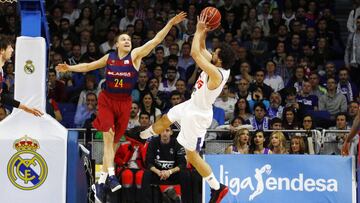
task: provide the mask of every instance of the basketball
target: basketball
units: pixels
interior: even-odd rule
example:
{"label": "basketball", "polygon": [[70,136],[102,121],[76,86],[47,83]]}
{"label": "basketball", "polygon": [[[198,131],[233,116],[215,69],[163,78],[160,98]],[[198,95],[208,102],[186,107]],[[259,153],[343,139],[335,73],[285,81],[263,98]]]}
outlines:
{"label": "basketball", "polygon": [[207,17],[206,21],[210,29],[210,30],[214,30],[220,25],[221,21],[221,15],[218,9],[214,7],[205,7],[201,12],[201,14],[205,14]]}

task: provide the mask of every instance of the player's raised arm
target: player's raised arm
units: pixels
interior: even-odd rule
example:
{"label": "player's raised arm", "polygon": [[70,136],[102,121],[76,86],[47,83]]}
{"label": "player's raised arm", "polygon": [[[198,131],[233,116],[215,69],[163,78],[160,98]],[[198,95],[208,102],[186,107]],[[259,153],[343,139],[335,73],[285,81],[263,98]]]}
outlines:
{"label": "player's raised arm", "polygon": [[[191,55],[200,68],[208,74],[210,78],[208,87],[211,89],[215,89],[216,88],[220,85],[222,80],[222,76],[218,69],[218,68],[205,58],[201,52],[201,43],[205,43],[205,38],[200,36],[204,36],[208,30],[205,20],[206,20],[206,17],[203,13],[198,19],[196,31],[193,39],[191,51]],[[217,55],[216,52],[215,55]],[[218,51],[220,50],[215,50]]]}
{"label": "player's raised arm", "polygon": [[86,72],[97,69],[105,67],[106,65],[107,60],[109,56],[109,54],[106,54],[101,58],[97,60],[90,63],[82,63],[75,65],[69,65],[65,63],[61,64],[58,64],[56,67],[56,71],[61,72],[65,72],[69,71],[74,72]]}
{"label": "player's raised arm", "polygon": [[132,52],[132,59],[135,67],[139,67],[142,58],[148,55],[157,45],[161,43],[168,33],[172,27],[173,26],[183,21],[186,17],[186,13],[185,12],[181,12],[175,16],[171,19],[168,22],[164,28],[158,32],[154,38],[146,43],[142,46],[134,49]]}
{"label": "player's raised arm", "polygon": [[211,62],[212,58],[212,54],[206,49],[206,38],[207,32],[203,32],[201,33],[200,34],[200,53],[205,57],[207,61]]}

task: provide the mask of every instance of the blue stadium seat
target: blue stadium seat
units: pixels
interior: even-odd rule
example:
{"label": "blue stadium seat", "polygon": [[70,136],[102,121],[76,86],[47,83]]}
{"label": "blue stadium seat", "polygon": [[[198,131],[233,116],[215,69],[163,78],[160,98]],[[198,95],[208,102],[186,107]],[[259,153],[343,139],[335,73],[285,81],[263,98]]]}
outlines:
{"label": "blue stadium seat", "polygon": [[61,122],[62,125],[67,128],[73,128],[75,127],[74,122],[74,118],[76,111],[76,104],[72,103],[58,103],[59,108],[62,115],[63,119]]}

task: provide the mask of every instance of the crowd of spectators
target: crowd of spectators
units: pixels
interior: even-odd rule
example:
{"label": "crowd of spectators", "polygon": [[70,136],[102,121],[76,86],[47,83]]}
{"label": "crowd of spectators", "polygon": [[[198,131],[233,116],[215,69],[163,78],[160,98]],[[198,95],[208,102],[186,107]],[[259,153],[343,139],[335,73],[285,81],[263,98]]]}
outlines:
{"label": "crowd of spectators", "polygon": [[[354,8],[350,11],[347,24],[348,39],[345,43],[341,38],[340,25],[335,16],[335,1],[316,0],[207,0],[178,0],[174,1],[160,0],[59,0],[46,2],[47,17],[51,38],[51,43],[48,63],[47,100],[47,111],[66,127],[80,127],[90,128],[97,112],[97,95],[103,86],[104,78],[104,68],[86,73],[57,73],[54,68],[57,64],[65,62],[72,65],[85,62],[95,61],[105,54],[115,50],[117,34],[125,32],[131,36],[133,48],[138,47],[154,37],[170,18],[181,11],[187,12],[187,20],[173,27],[163,42],[150,53],[141,63],[138,82],[132,93],[133,104],[128,129],[138,126],[147,127],[173,106],[190,98],[192,89],[201,71],[190,55],[191,45],[196,26],[196,18],[204,7],[211,6],[218,8],[222,16],[221,26],[215,30],[208,33],[206,45],[209,51],[214,51],[222,43],[230,44],[236,54],[236,63],[231,69],[231,75],[221,94],[214,104],[214,116],[211,129],[230,129],[226,134],[209,133],[206,139],[223,139],[234,140],[233,144],[225,149],[226,153],[244,153],[267,154],[285,153],[296,154],[309,153],[307,140],[297,134],[275,132],[269,135],[263,130],[299,129],[308,130],[320,128],[342,130],[349,129],[359,107],[360,63],[360,2],[354,1]],[[20,25],[15,4],[0,4],[0,37],[9,37],[15,41],[20,32]],[[13,60],[4,65],[4,93],[14,95],[14,65]],[[331,134],[326,137],[326,141],[343,142],[344,134]],[[321,151],[325,154],[339,154],[339,146],[332,145]],[[235,130],[238,126],[249,123],[256,132],[252,133],[246,130]],[[6,117],[11,109],[0,106],[0,120]]]}

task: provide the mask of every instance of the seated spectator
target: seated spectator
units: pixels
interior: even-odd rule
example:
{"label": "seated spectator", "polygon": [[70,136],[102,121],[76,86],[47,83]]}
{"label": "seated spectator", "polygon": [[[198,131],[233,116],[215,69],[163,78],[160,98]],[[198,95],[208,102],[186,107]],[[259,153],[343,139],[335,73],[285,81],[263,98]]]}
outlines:
{"label": "seated spectator", "polygon": [[281,96],[278,92],[273,92],[270,97],[270,106],[267,111],[267,115],[268,115],[270,119],[272,119],[276,117],[281,119],[282,117],[284,107],[281,105],[282,101]]}
{"label": "seated spectator", "polygon": [[297,102],[303,104],[304,110],[306,112],[317,111],[318,109],[318,97],[315,95],[311,95],[312,89],[310,82],[306,81],[305,80],[302,84],[303,86],[302,91],[296,97]]}
{"label": "seated spectator", "polygon": [[320,96],[319,105],[319,110],[322,111],[327,111],[329,112],[331,116],[330,120],[335,120],[335,117],[338,113],[347,111],[347,105],[346,98],[343,94],[339,93],[336,92],[336,82],[334,78],[329,78],[327,81],[327,93],[321,97]]}
{"label": "seated spectator", "polygon": [[[326,135],[325,133],[324,143],[325,141],[323,148],[321,152],[321,154],[325,154],[340,155],[341,148],[345,139],[346,139],[347,133],[327,133]],[[330,127],[329,130],[349,130],[350,128],[347,124],[347,117],[346,113],[340,113],[336,115],[336,126]],[[358,150],[356,150],[359,139],[357,135],[352,141],[350,151],[349,151],[351,155],[355,155],[357,151]]]}
{"label": "seated spectator", "polygon": [[264,98],[263,91],[264,90],[260,87],[256,87],[252,93],[252,96],[250,100],[248,100],[250,109],[250,111],[251,109],[253,114],[254,112],[254,105],[258,103],[263,103],[267,110],[269,108],[270,104],[269,100],[266,98]]}
{"label": "seated spectator", "polygon": [[354,83],[350,81],[349,74],[349,70],[345,68],[343,68],[339,70],[339,81],[337,85],[337,93],[341,93],[346,97],[347,101],[347,103],[354,100],[356,96],[359,92],[357,87]]}
{"label": "seated spectator", "polygon": [[270,130],[281,130],[283,129],[282,124],[282,120],[280,118],[276,117],[272,119],[271,118],[270,125]]}
{"label": "seated spectator", "polygon": [[244,126],[245,129],[248,126],[252,127],[249,125],[245,125],[245,121],[240,117],[235,117],[235,118],[231,120],[230,124],[224,125],[220,125],[215,128],[219,130],[221,129],[224,130],[229,130],[229,132],[227,132],[219,133],[217,137],[220,140],[233,140],[235,136],[236,132],[240,127]]}
{"label": "seated spectator", "polygon": [[47,101],[46,108],[46,112],[54,118],[59,122],[63,121],[62,120],[62,115],[58,106],[58,103],[53,99],[48,99]]}
{"label": "seated spectator", "polygon": [[87,94],[91,92],[96,94],[97,95],[98,95],[97,92],[96,86],[97,87],[94,75],[87,74],[85,77],[85,89],[81,91],[78,102],[77,106],[81,105],[86,104],[86,98]]}
{"label": "seated spectator", "polygon": [[269,99],[270,98],[270,94],[273,92],[272,88],[264,83],[265,71],[261,69],[258,69],[255,74],[255,78],[254,83],[251,83],[251,84],[248,91],[253,92],[259,87],[261,87],[263,92],[263,96],[265,99]]}
{"label": "seated spectator", "polygon": [[348,105],[348,112],[347,110],[348,118],[348,125],[352,127],[353,121],[355,118],[357,114],[359,107],[359,106],[358,102],[354,101],[351,101]]}
{"label": "seated spectator", "polygon": [[131,129],[125,134],[126,138],[126,141],[121,143],[117,150],[115,154],[114,163],[116,164],[115,169],[115,173],[121,182],[122,188],[121,202],[140,202],[142,195],[142,180],[144,172],[145,166],[144,168],[147,145],[144,140],[139,137],[139,134],[141,127],[136,127]]}
{"label": "seated spectator", "polygon": [[273,154],[287,154],[288,152],[287,148],[286,147],[286,139],[283,133],[279,131],[275,131],[271,134],[270,138],[270,142],[269,147]]}
{"label": "seated spectator", "polygon": [[161,114],[161,113],[160,109],[156,108],[156,106],[154,98],[150,92],[146,92],[148,93],[144,93],[143,97],[141,98],[140,109],[141,107],[141,112],[146,112],[150,115],[150,119],[151,123],[153,123],[160,118]]}
{"label": "seated spectator", "polygon": [[181,95],[181,97],[182,101],[186,101],[186,100],[190,99],[191,95],[190,91],[186,88],[186,81],[181,79],[178,79],[175,85],[176,89]]}
{"label": "seated spectator", "polygon": [[290,143],[290,147],[289,154],[305,154],[305,146],[304,139],[302,137],[298,136],[293,136],[291,139]]}
{"label": "seated spectator", "polygon": [[157,78],[153,77],[148,80],[148,88],[153,96],[155,100],[156,106],[158,108],[163,112],[166,107],[168,98],[168,94],[162,91],[159,91],[159,86],[160,84]]}
{"label": "seated spectator", "polygon": [[74,123],[76,126],[77,127],[83,127],[86,120],[88,119],[96,112],[97,108],[97,97],[95,93],[89,92],[86,96],[86,104],[83,104],[77,107],[74,119]]}
{"label": "seated spectator", "polygon": [[176,75],[177,75],[177,71],[176,67],[172,66],[169,66],[166,73],[166,79],[161,82],[159,86],[159,90],[165,92],[170,93],[172,91],[176,90],[176,89],[175,85],[177,80]]}
{"label": "seated spectator", "polygon": [[172,91],[169,99],[171,100],[167,102],[166,106],[163,111],[163,113],[167,113],[171,108],[178,104],[182,103],[184,101],[181,96],[181,95],[178,91],[174,90],[175,91]]}
{"label": "seated spectator", "polygon": [[139,91],[140,95],[141,98],[144,94],[144,93],[149,91],[148,87],[147,83],[148,85],[149,76],[148,78],[147,72],[143,71],[139,71],[138,76],[138,81],[136,85],[135,84],[135,89],[137,89]]}
{"label": "seated spectator", "polygon": [[170,127],[169,127],[157,137],[153,137],[149,143],[146,155],[146,166],[147,170],[144,171],[142,186],[143,196],[142,202],[152,202],[152,197],[151,184],[155,184],[158,185],[163,184],[167,185],[172,184],[181,184],[181,198],[183,202],[191,202],[191,198],[189,188],[190,182],[190,178],[189,174],[185,171],[186,167],[185,150],[176,140],[172,135],[173,133]]}
{"label": "seated spectator", "polygon": [[269,86],[276,92],[284,88],[284,83],[282,78],[278,74],[277,76],[275,71],[276,67],[276,63],[274,61],[270,60],[266,62],[266,74],[265,76],[264,83]]}
{"label": "seated spectator", "polygon": [[150,114],[146,112],[140,112],[139,117],[139,122],[141,127],[145,129],[151,125],[152,124],[150,118]]}
{"label": "seated spectator", "polygon": [[236,99],[229,97],[229,85],[227,84],[225,84],[222,91],[216,100],[214,104],[217,107],[224,109],[225,113],[225,123],[229,123],[229,122],[233,117],[234,110],[236,102]]}
{"label": "seated spectator", "polygon": [[310,95],[315,95],[319,98],[318,99],[323,95],[326,94],[327,91],[325,87],[324,87],[319,84],[320,82],[320,78],[318,74],[314,72],[312,73],[311,73],[309,77],[309,81],[312,87],[312,91],[311,91]]}
{"label": "seated spectator", "polygon": [[132,104],[132,105],[130,113],[130,117],[127,128],[128,130],[133,128],[137,126],[140,126],[139,119],[139,114],[140,110],[139,105],[138,103],[133,101]]}
{"label": "seated spectator", "polygon": [[254,108],[255,116],[249,119],[250,124],[253,128],[255,130],[268,130],[270,126],[269,127],[269,123],[270,119],[264,115],[266,115],[266,108],[264,104],[262,103],[256,103],[254,106]]}
{"label": "seated spectator", "polygon": [[251,98],[251,93],[249,91],[249,81],[245,79],[240,79],[239,83],[238,84],[238,90],[236,94],[235,93],[235,98],[244,98],[246,100],[250,100]]}
{"label": "seated spectator", "polygon": [[[246,80],[248,83],[253,81],[253,77],[250,72],[251,72],[251,68],[249,62],[245,61],[241,63],[240,64],[240,70],[239,74],[234,77],[237,83],[237,81],[240,81],[241,83],[241,80]],[[248,86],[247,86],[248,88],[250,87]]]}
{"label": "seated spectator", "polygon": [[250,107],[248,101],[244,98],[240,98],[235,105],[234,113],[234,117],[240,117],[245,121],[250,119],[250,118],[254,116],[251,114]]}
{"label": "seated spectator", "polygon": [[302,83],[306,80],[305,75],[305,71],[304,67],[300,66],[297,66],[295,70],[295,74],[294,75],[289,81],[286,86],[287,87],[295,87],[297,93],[298,92],[302,91],[303,86]]}
{"label": "seated spectator", "polygon": [[233,140],[233,144],[230,145],[225,149],[225,153],[228,154],[248,154],[249,152],[249,136],[250,134],[248,129],[244,128],[237,131],[236,130],[235,136]]}
{"label": "seated spectator", "polygon": [[48,72],[48,91],[47,98],[52,99],[53,99],[57,102],[61,102],[66,101],[66,97],[65,86],[64,82],[61,81],[56,79],[56,72],[54,69],[50,69]]}
{"label": "seated spectator", "polygon": [[272,154],[272,151],[268,148],[264,147],[264,143],[266,143],[266,139],[262,130],[256,130],[254,137],[253,135],[250,142],[249,153],[250,154]]}

